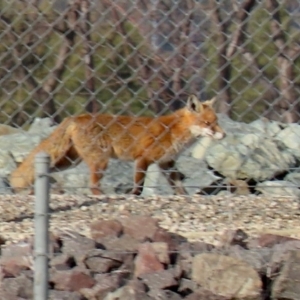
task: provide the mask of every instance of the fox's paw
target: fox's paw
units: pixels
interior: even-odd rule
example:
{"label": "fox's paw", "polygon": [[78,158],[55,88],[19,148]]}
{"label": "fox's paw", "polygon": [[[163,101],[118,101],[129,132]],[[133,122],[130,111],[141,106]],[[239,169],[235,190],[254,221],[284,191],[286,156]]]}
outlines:
{"label": "fox's paw", "polygon": [[138,188],[134,188],[128,192],[130,193],[128,194],[137,195],[137,196],[141,195],[143,189],[140,187],[136,187]]}
{"label": "fox's paw", "polygon": [[103,194],[100,188],[94,187],[92,187],[91,190],[92,194],[95,195],[102,195]]}

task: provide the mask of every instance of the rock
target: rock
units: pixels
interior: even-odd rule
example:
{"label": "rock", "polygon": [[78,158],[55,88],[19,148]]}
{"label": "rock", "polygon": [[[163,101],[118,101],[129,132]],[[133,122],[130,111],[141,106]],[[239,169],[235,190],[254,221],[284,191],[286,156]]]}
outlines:
{"label": "rock", "polygon": [[272,290],[271,295],[272,295],[272,299],[297,300],[299,299],[300,291],[300,284],[299,286],[300,278],[300,251],[298,250],[296,251],[291,251],[287,257],[287,259],[284,264],[283,268],[281,269],[279,274],[275,280],[272,286]]}
{"label": "rock", "polygon": [[122,277],[120,273],[116,274],[117,273],[113,274],[97,274],[95,278],[97,282],[92,288],[84,288],[80,289],[80,294],[84,296],[86,300],[100,299],[104,299],[108,293],[109,293],[118,289],[122,283]]}
{"label": "rock", "polygon": [[21,274],[22,270],[29,270],[33,268],[33,251],[30,243],[24,242],[20,242],[18,243],[3,247],[1,250],[0,264],[2,269],[2,273],[4,278],[9,277],[16,277]]}
{"label": "rock", "polygon": [[98,239],[97,242],[101,244],[105,247],[106,250],[109,250],[121,252],[137,252],[140,242],[130,236],[125,234],[126,235],[123,235],[119,238],[115,238],[107,237],[102,239]]}
{"label": "rock", "polygon": [[234,179],[236,180],[225,180],[225,182],[227,181],[230,188],[230,192],[236,195],[247,195],[251,194],[250,190],[250,186],[249,185],[246,181],[242,180]]}
{"label": "rock", "polygon": [[54,270],[51,275],[50,279],[55,289],[64,291],[68,291],[72,292],[79,291],[84,288],[92,288],[96,283],[95,279],[94,279],[89,275],[85,272],[79,268],[76,267],[70,270],[61,270],[63,271]]}
{"label": "rock", "polygon": [[280,124],[281,126],[281,124],[277,122],[271,121],[265,118],[260,118],[250,123],[249,125],[253,128],[258,131],[264,132],[267,136],[274,137],[282,130]]}
{"label": "rock", "polygon": [[13,278],[5,278],[1,283],[1,288],[7,298],[6,299],[1,297],[1,299],[10,300],[14,298],[17,299],[23,298],[26,299],[33,299],[33,284],[32,280],[31,280],[24,275],[20,275],[20,276]]}
{"label": "rock", "polygon": [[123,227],[124,234],[126,234],[141,242],[145,241],[147,239],[153,239],[154,235],[156,232],[158,228],[158,221],[153,218],[145,216],[141,216],[137,215],[135,216],[125,217],[125,216],[120,218],[119,220],[121,223]]}
{"label": "rock", "polygon": [[181,300],[182,298],[180,295],[170,290],[150,290],[148,293],[151,298],[151,299],[160,300]]}
{"label": "rock", "polygon": [[16,168],[16,162],[13,156],[10,151],[2,149],[2,147],[1,146],[0,153],[0,173],[2,184],[1,182],[2,189],[8,190],[8,188],[9,184],[5,182],[5,178],[9,176],[12,171]]}
{"label": "rock", "polygon": [[271,249],[267,248],[259,248],[248,250],[238,245],[235,245],[228,247],[224,253],[231,257],[241,260],[247,263],[248,264],[261,275],[266,275],[268,270],[269,264],[267,264],[271,261],[272,253]]}
{"label": "rock", "polygon": [[[101,181],[101,188],[105,194],[118,194],[123,193],[124,195],[124,190],[118,188],[121,186],[128,186],[132,187],[133,169],[134,166],[132,162],[130,162],[110,159],[105,175]],[[89,186],[89,170],[86,164],[82,162],[72,168],[57,172],[51,174],[55,181],[60,183],[61,188],[63,189],[66,194],[74,194],[74,187],[83,187],[81,188],[76,188],[76,193],[81,194],[85,194],[90,195],[91,193]]]}
{"label": "rock", "polygon": [[104,237],[120,237],[123,231],[123,227],[121,223],[116,220],[101,220],[91,223],[90,227],[91,231],[91,235],[92,239],[96,240],[96,241]]}
{"label": "rock", "polygon": [[164,266],[163,265],[159,260],[151,244],[147,242],[147,243],[142,244],[139,246],[137,258],[136,256],[134,263],[135,267],[134,274],[135,277],[139,277],[145,274],[164,270]]}
{"label": "rock", "polygon": [[44,118],[40,118],[36,117],[28,130],[29,133],[42,136],[45,137],[49,135],[57,126],[52,126],[54,125],[54,121],[50,118],[48,117]]}
{"label": "rock", "polygon": [[170,264],[169,248],[167,243],[161,242],[155,242],[151,243],[151,245],[153,247],[155,254],[156,252],[157,257],[161,263],[166,264],[166,265]]}
{"label": "rock", "polygon": [[71,269],[76,266],[76,263],[74,258],[72,255],[62,254],[60,255],[54,256],[50,261],[50,266],[54,268],[56,270],[67,270]]}
{"label": "rock", "polygon": [[98,249],[94,249],[87,254],[84,262],[87,267],[93,272],[98,273],[108,273],[113,270],[118,268],[121,266],[125,256],[125,254],[119,253],[103,250]]}
{"label": "rock", "polygon": [[292,172],[290,173],[285,176],[283,180],[286,181],[290,182],[297,186],[298,188],[300,185],[300,173],[296,172]]}
{"label": "rock", "polygon": [[23,133],[26,132],[21,129],[22,128],[17,128],[4,124],[0,124],[0,136],[6,135],[10,135],[18,133]]}
{"label": "rock", "polygon": [[266,120],[258,120],[248,125],[243,123],[226,120],[222,126],[225,128],[230,126],[226,137],[219,141],[213,141],[205,155],[205,160],[211,168],[228,178],[232,179],[252,179],[256,181],[263,181],[268,180],[296,165],[296,158],[294,154],[278,137],[283,131],[280,124],[275,122],[270,122]]}
{"label": "rock", "polygon": [[202,253],[206,253],[212,251],[215,247],[212,245],[200,242],[185,242],[181,244],[180,244],[178,248],[178,254],[176,258],[176,263],[182,270],[184,279],[185,278],[191,278],[191,274],[193,257],[197,254]]}
{"label": "rock", "polygon": [[248,239],[248,235],[241,229],[237,229],[235,230],[225,230],[221,237],[220,236],[220,241],[223,246],[238,245],[245,248],[247,244],[246,241]]}
{"label": "rock", "polygon": [[300,241],[296,240],[298,241],[286,241],[285,243],[279,244],[274,245],[271,249],[272,250],[271,254],[271,258],[268,265],[268,271],[267,276],[271,278],[273,278],[275,274],[277,274],[280,269],[287,259],[290,251],[299,250],[300,252]]}
{"label": "rock", "polygon": [[180,242],[175,234],[172,233],[163,228],[161,228],[159,227],[156,231],[152,239],[153,242],[159,242],[166,243],[168,246],[169,251],[176,251],[178,248],[178,244],[179,246]]}
{"label": "rock", "polygon": [[[221,177],[215,176],[213,172],[207,169],[207,164],[203,161],[201,159],[210,143],[211,142],[207,142],[206,138],[202,138],[196,144],[182,152],[178,158],[176,162],[176,166],[178,170],[182,173],[184,177],[183,184],[188,194],[192,195],[199,191],[199,187],[208,186],[212,184],[215,180]],[[145,196],[150,196],[155,194],[164,195],[169,195],[175,193],[172,189],[156,164],[152,164],[148,169],[145,180],[144,189],[142,195]],[[201,144],[204,143],[205,145]]]}
{"label": "rock", "polygon": [[209,166],[220,173],[224,176],[235,179],[240,178],[238,173],[245,160],[244,156],[238,152],[232,147],[228,147],[228,145],[222,144],[216,144],[211,147],[208,152],[206,156],[206,160]]}
{"label": "rock", "polygon": [[[193,157],[192,155],[182,154],[177,160],[176,164],[181,173],[183,173],[185,177],[183,184],[185,188],[189,195],[192,195],[200,191],[204,187],[212,185],[216,180],[220,180],[221,177],[215,175],[213,171],[208,169],[207,164],[204,160],[201,160]],[[160,184],[160,179],[157,183]]]}
{"label": "rock", "polygon": [[83,265],[83,261],[85,258],[87,253],[91,250],[95,249],[96,247],[96,242],[93,240],[86,237],[75,232],[69,232],[69,234],[67,235],[62,236],[62,242],[63,244],[62,248],[62,252],[67,255],[73,256],[77,265]]}
{"label": "rock", "polygon": [[190,294],[198,289],[198,287],[197,283],[189,279],[183,278],[181,278],[180,283],[178,290],[181,294],[186,294],[186,295]]}
{"label": "rock", "polygon": [[300,191],[297,185],[294,184],[288,181],[280,180],[276,181],[267,181],[259,183],[256,185],[255,189],[260,192],[264,194],[264,195],[287,196],[299,197],[300,195]]}
{"label": "rock", "polygon": [[58,291],[55,290],[50,290],[49,293],[49,300],[82,300],[82,299],[81,295],[77,292]]}
{"label": "rock", "polygon": [[192,149],[192,156],[197,159],[201,160],[204,159],[205,155],[206,152],[209,147],[213,142],[213,139],[210,137],[202,137],[197,141]]}
{"label": "rock", "polygon": [[193,259],[191,279],[198,283],[203,288],[208,290],[214,294],[226,297],[230,297],[234,296],[235,299],[243,299],[256,300],[261,299],[262,283],[258,273],[248,264],[241,260],[221,255],[209,253],[204,253],[196,255]]}
{"label": "rock", "polygon": [[121,300],[119,299],[126,300],[142,300],[140,299],[146,300],[150,300],[154,298],[151,298],[147,295],[146,290],[144,284],[137,280],[131,280],[124,286],[120,288],[114,292],[109,293],[104,299],[105,300]]}
{"label": "rock", "polygon": [[284,243],[290,241],[299,241],[300,243],[300,240],[287,236],[278,235],[274,234],[266,233],[267,234],[262,234],[260,235],[256,238],[251,240],[251,244],[252,248],[255,247],[266,247],[271,248],[275,245]]}
{"label": "rock", "polygon": [[174,288],[178,287],[178,280],[176,272],[174,269],[169,269],[165,270],[154,272],[143,274],[138,277],[147,285],[150,290],[154,290],[167,289]]}
{"label": "rock", "polygon": [[198,291],[189,295],[183,299],[188,300],[223,300],[227,300],[232,299],[234,298],[221,296],[220,295],[216,295],[211,292],[207,290],[202,289],[198,289]]}
{"label": "rock", "polygon": [[[29,153],[33,148],[33,147],[39,143],[42,139],[41,137],[37,135],[33,135],[26,132],[27,133],[17,133],[12,135],[8,135],[0,136],[0,140],[1,150],[2,153],[9,152],[12,157],[14,162],[21,163],[23,160]],[[0,160],[1,162],[1,157]]]}
{"label": "rock", "polygon": [[277,134],[276,139],[282,143],[289,151],[291,153],[296,157],[299,159],[300,157],[300,139],[299,132],[300,126],[297,124],[292,123],[290,124],[289,124],[282,130]]}
{"label": "rock", "polygon": [[[5,177],[0,176],[0,194],[9,195],[9,194],[13,194],[13,193],[9,185],[8,181],[9,180]],[[3,173],[6,173],[4,170]],[[0,169],[0,173],[2,172]]]}

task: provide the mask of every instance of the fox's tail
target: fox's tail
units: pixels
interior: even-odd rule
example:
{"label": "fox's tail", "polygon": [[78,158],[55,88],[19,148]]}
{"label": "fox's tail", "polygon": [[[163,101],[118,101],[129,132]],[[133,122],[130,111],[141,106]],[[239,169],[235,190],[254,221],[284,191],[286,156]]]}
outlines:
{"label": "fox's tail", "polygon": [[61,168],[70,166],[74,160],[78,159],[78,155],[72,144],[72,118],[66,118],[51,134],[51,135],[34,148],[19,166],[11,173],[10,180],[10,186],[15,192],[28,187],[32,185],[34,181],[34,160],[37,153],[43,151],[49,154],[50,156],[51,163],[50,167],[52,168],[56,167]]}

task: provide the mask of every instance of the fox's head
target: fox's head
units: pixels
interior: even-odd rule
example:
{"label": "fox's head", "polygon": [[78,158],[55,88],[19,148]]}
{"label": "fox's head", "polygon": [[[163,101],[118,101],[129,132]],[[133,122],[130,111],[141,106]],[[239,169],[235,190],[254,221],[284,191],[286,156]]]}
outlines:
{"label": "fox's head", "polygon": [[199,99],[194,95],[192,95],[188,98],[185,110],[187,119],[188,119],[189,127],[190,131],[194,137],[211,137],[215,139],[221,139],[225,137],[225,133],[223,129],[219,126],[218,122],[218,118],[213,108],[213,105],[216,99],[216,97],[213,98],[204,102],[199,101]]}

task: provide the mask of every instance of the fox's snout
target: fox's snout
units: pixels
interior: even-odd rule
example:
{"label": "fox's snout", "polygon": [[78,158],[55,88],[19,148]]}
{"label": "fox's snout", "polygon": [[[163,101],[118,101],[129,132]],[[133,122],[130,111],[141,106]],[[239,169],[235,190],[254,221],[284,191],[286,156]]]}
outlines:
{"label": "fox's snout", "polygon": [[217,140],[223,139],[226,135],[224,131],[219,127],[215,128],[209,127],[203,127],[205,128],[195,125],[190,128],[192,134],[196,137],[201,137],[199,136],[206,137],[211,137]]}

